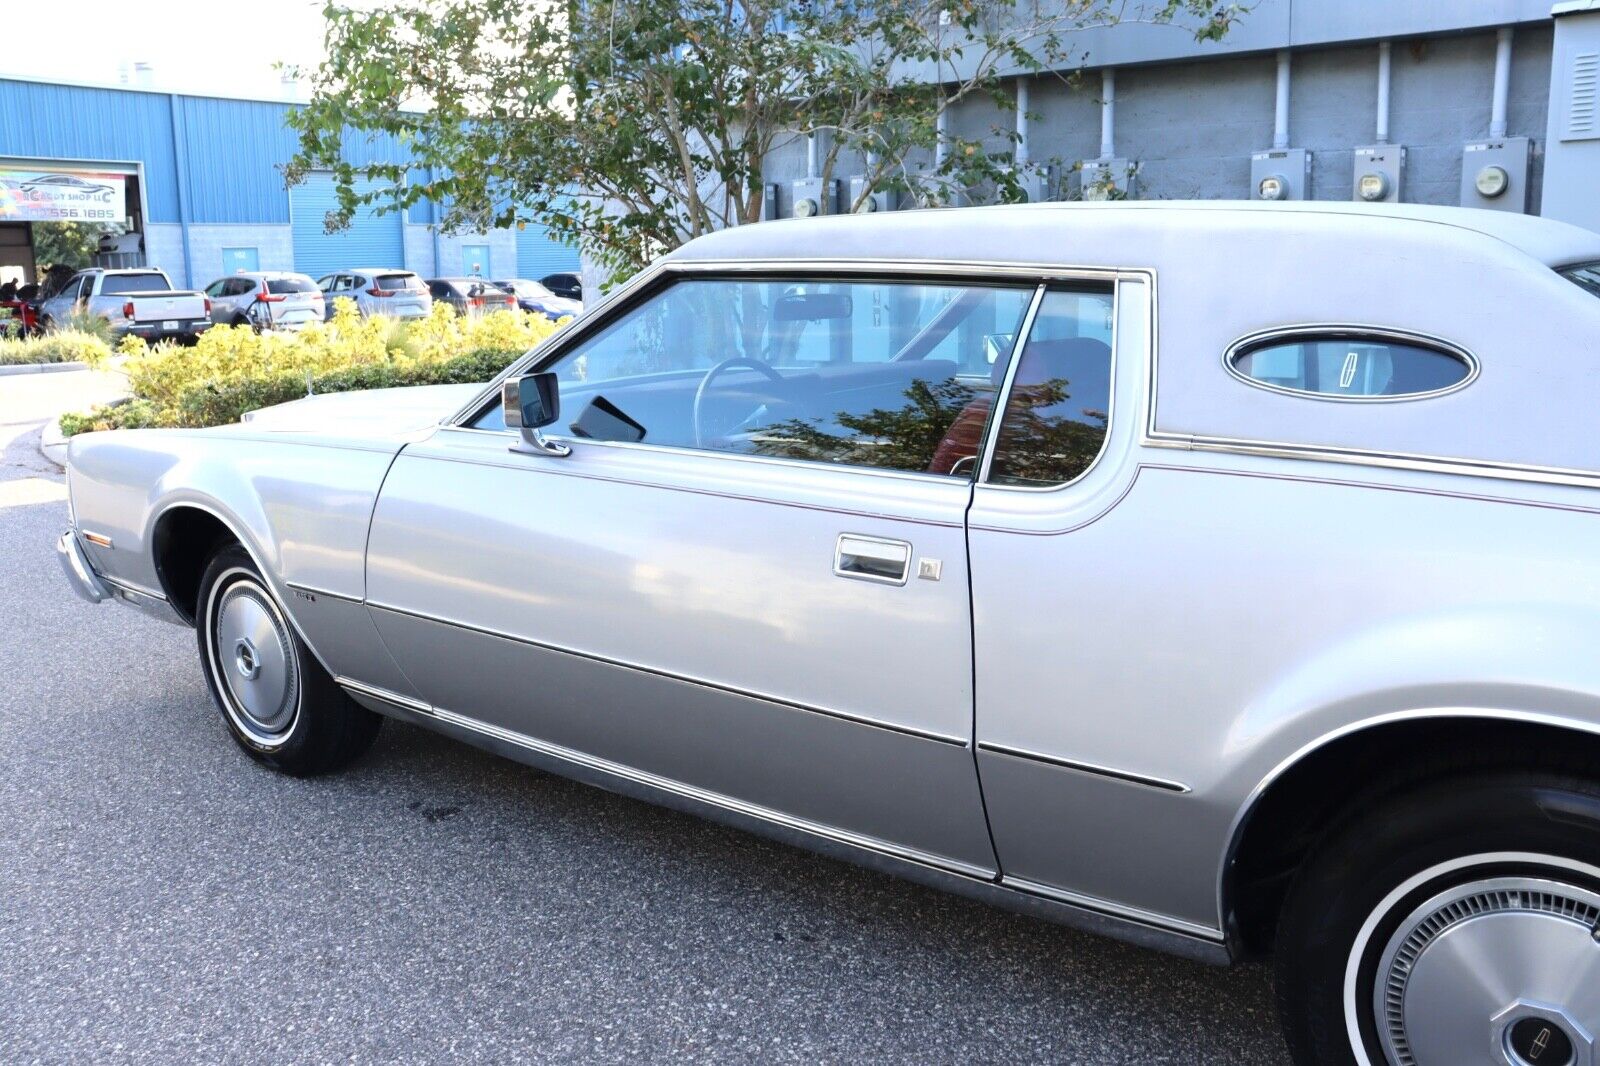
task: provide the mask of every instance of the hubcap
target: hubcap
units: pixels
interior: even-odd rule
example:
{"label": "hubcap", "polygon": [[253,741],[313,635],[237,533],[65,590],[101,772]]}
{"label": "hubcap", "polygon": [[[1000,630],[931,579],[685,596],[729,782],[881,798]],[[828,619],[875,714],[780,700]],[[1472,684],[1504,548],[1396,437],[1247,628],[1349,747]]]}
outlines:
{"label": "hubcap", "polygon": [[213,611],[213,653],[218,660],[215,671],[228,713],[238,727],[258,742],[271,745],[290,729],[298,706],[300,681],[286,624],[276,606],[252,580],[241,580],[227,587]]}
{"label": "hubcap", "polygon": [[1459,885],[1424,902],[1400,923],[1381,956],[1373,994],[1379,1036],[1391,1066],[1439,1066],[1486,1061],[1501,1066],[1595,1066],[1595,1035],[1600,1026],[1600,895],[1563,882],[1526,877],[1499,877]]}

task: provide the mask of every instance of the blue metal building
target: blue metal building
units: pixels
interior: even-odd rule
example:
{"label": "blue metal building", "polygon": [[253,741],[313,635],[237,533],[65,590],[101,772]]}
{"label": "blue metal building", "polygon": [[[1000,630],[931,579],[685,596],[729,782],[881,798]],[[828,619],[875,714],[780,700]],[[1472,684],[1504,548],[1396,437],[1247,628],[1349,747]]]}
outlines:
{"label": "blue metal building", "polygon": [[[476,234],[440,233],[431,204],[419,204],[404,212],[363,212],[348,229],[328,234],[323,221],[335,204],[331,174],[313,174],[302,184],[287,188],[280,168],[294,153],[295,137],[284,125],[289,103],[187,95],[129,87],[108,88],[0,78],[0,188],[55,178],[103,183],[109,211],[138,237],[122,242],[126,259],[164,268],[178,285],[197,287],[240,269],[299,270],[315,277],[345,267],[402,267],[426,276],[470,274],[476,265],[484,276],[537,278],[557,270],[578,270],[577,250],[555,241],[537,224]],[[29,221],[18,221],[17,205],[0,196],[0,275],[33,277],[34,267]],[[346,157],[353,164],[404,158],[393,140],[362,139],[348,145]],[[42,210],[36,197],[19,214],[37,216]]]}

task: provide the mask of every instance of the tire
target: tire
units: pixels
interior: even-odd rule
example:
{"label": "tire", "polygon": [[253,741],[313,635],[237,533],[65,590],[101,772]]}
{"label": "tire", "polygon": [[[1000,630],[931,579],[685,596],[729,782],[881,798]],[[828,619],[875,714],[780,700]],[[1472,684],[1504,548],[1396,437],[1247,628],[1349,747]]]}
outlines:
{"label": "tire", "polygon": [[1564,1053],[1600,1031],[1600,829],[1600,787],[1592,780],[1553,772],[1501,771],[1459,776],[1359,810],[1332,831],[1297,874],[1280,915],[1275,961],[1275,982],[1282,1025],[1295,1061],[1303,1066],[1510,1064],[1514,1066],[1561,1066],[1590,1058]]}
{"label": "tire", "polygon": [[260,763],[290,775],[305,776],[338,770],[360,756],[374,741],[383,719],[355,702],[338,685],[301,640],[247,552],[236,543],[219,549],[209,560],[202,578],[196,613],[196,630],[202,668],[212,695],[233,738],[243,750]]}

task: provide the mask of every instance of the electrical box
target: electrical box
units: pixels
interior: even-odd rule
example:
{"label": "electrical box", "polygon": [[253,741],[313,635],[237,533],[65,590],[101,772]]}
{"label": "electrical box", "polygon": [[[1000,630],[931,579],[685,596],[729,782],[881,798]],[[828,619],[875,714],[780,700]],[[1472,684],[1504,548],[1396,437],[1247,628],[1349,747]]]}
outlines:
{"label": "electrical box", "polygon": [[1100,201],[1116,199],[1133,198],[1136,190],[1136,167],[1127,159],[1084,160],[1079,164],[1081,198],[1086,201]]}
{"label": "electrical box", "polygon": [[1251,172],[1250,199],[1273,201],[1310,199],[1311,152],[1304,149],[1282,148],[1256,152],[1251,156]]}
{"label": "electrical box", "polygon": [[761,216],[761,221],[768,221],[780,218],[779,209],[780,183],[764,183]]}
{"label": "electrical box", "polygon": [[837,180],[825,182],[819,178],[799,179],[791,183],[791,198],[790,217],[803,218],[838,213],[837,188]]}
{"label": "electrical box", "polygon": [[1401,186],[1406,154],[1405,147],[1394,145],[1378,145],[1355,148],[1354,153],[1352,199],[1359,202],[1396,203],[1401,201]]}
{"label": "electrical box", "polygon": [[1464,145],[1460,192],[1460,206],[1525,213],[1528,205],[1528,173],[1531,144],[1527,137],[1515,137],[1472,143]]}
{"label": "electrical box", "polygon": [[1030,167],[1018,176],[1018,181],[1024,191],[1025,202],[1032,203],[1052,201],[1058,198],[1056,167],[1049,165]]}
{"label": "electrical box", "polygon": [[853,211],[857,213],[870,213],[891,211],[896,208],[898,198],[894,190],[882,189],[873,192],[863,200],[862,193],[867,185],[867,179],[863,177],[856,177],[849,180],[848,200],[840,204],[840,211]]}

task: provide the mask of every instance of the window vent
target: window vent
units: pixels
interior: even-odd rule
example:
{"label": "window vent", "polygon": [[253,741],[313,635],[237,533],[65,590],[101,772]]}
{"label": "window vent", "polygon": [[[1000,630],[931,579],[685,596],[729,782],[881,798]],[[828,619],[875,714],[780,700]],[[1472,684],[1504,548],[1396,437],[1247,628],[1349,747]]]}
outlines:
{"label": "window vent", "polygon": [[1572,64],[1564,140],[1600,139],[1600,109],[1597,105],[1597,95],[1600,91],[1600,52],[1586,52],[1574,56]]}

